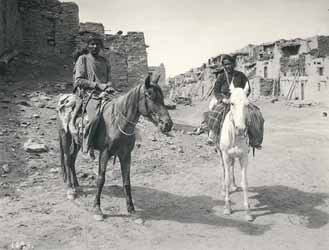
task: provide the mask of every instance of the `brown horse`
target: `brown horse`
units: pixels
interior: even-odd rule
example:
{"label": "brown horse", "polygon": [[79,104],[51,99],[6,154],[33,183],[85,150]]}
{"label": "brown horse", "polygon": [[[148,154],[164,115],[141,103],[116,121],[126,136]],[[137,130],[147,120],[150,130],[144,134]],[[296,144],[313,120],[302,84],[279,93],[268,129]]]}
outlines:
{"label": "brown horse", "polygon": [[[94,203],[94,218],[101,221],[103,218],[100,201],[101,193],[104,185],[107,163],[111,157],[118,157],[120,162],[123,182],[123,186],[126,199],[128,213],[135,213],[134,205],[132,200],[130,178],[131,156],[135,143],[135,128],[141,114],[152,122],[155,126],[159,126],[160,130],[165,133],[171,130],[173,123],[169,114],[164,104],[164,97],[161,89],[156,82],[151,83],[149,75],[143,84],[137,86],[128,92],[109,103],[105,104],[102,110],[99,124],[95,135],[93,144],[95,149],[99,151],[99,165],[97,183],[97,192]],[[64,181],[67,187],[67,199],[74,199],[79,185],[75,169],[75,162],[81,145],[75,143],[69,129],[65,124],[60,112],[58,112],[58,123],[60,144],[61,160]]]}

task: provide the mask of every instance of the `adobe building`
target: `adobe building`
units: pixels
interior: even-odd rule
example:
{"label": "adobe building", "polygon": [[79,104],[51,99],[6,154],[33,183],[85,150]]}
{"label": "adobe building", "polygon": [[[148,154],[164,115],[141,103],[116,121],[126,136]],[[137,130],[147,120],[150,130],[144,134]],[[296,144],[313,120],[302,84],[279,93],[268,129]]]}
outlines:
{"label": "adobe building", "polygon": [[86,47],[86,37],[91,33],[96,33],[103,37],[104,49],[101,53],[109,62],[111,69],[111,74],[112,80],[116,86],[120,88],[124,91],[144,82],[148,74],[147,49],[148,46],[145,43],[144,32],[129,32],[125,35],[121,30],[115,34],[106,34],[103,24],[89,22],[87,23],[81,23],[80,25],[77,49],[78,51]]}
{"label": "adobe building", "polygon": [[[231,54],[236,57],[237,69],[245,73],[249,78],[252,89],[252,97],[257,98],[261,96],[281,96],[289,100],[305,100],[322,102],[329,104],[328,95],[329,97],[329,36],[316,36],[306,39],[298,39],[286,40],[282,39],[277,41],[258,45],[249,45]],[[221,67],[220,63],[222,54],[210,59],[200,67],[191,70],[174,78],[190,78],[191,72],[196,72],[195,77],[199,74],[203,76],[196,85],[206,86],[210,89],[216,78]],[[189,95],[196,96],[196,98],[206,98],[208,94],[207,90]],[[185,80],[176,81],[179,86]]]}
{"label": "adobe building", "polygon": [[32,55],[41,58],[46,58],[52,56],[60,57],[64,59],[70,57],[76,45],[76,39],[79,29],[79,10],[77,4],[70,2],[61,2],[57,0],[1,0],[0,3],[0,58],[0,66],[3,70],[13,57],[21,53],[25,55]]}
{"label": "adobe building", "polygon": [[74,56],[78,50],[86,46],[83,38],[91,32],[95,32],[103,35],[105,48],[102,53],[109,61],[111,66],[112,80],[116,85],[124,90],[143,82],[148,74],[147,54],[144,34],[141,32],[129,32],[126,34],[119,32],[116,34],[105,34],[104,24],[91,22],[79,23],[79,9],[78,5],[72,2],[61,2],[57,0],[1,0],[0,3],[0,74],[6,74],[8,67],[13,59],[21,55],[26,58],[34,58],[41,62],[43,61],[48,62],[56,59],[57,64],[66,65],[72,68],[74,61]]}

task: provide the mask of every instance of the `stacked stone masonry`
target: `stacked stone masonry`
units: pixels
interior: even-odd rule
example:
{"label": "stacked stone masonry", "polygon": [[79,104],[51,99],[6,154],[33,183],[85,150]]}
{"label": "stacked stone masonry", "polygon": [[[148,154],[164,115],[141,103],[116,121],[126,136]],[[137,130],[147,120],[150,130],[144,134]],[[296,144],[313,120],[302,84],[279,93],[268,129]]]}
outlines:
{"label": "stacked stone masonry", "polygon": [[29,55],[33,55],[41,57],[55,56],[66,57],[70,57],[76,45],[76,39],[79,27],[78,6],[74,3],[62,3],[57,0],[1,0],[0,5],[1,18],[0,23],[0,31],[2,34],[0,41],[0,56],[13,50],[17,50],[22,53]]}
{"label": "stacked stone masonry", "polygon": [[57,0],[0,0],[0,73],[6,72],[2,70],[1,58],[8,58],[7,54],[16,51],[26,56],[35,58],[39,60],[51,60],[51,58],[62,60],[63,64],[72,65],[73,60],[72,55],[77,54],[76,52],[86,47],[84,36],[91,32],[95,32],[101,34],[104,38],[104,43],[105,47],[104,54],[110,62],[112,79],[116,86],[125,89],[130,88],[143,82],[148,74],[147,54],[144,34],[141,32],[129,32],[125,35],[121,33],[111,35],[105,34],[104,24],[89,22],[79,24],[79,8],[74,2],[61,2]]}
{"label": "stacked stone masonry", "polygon": [[[282,39],[277,41],[258,45],[249,45],[241,49],[230,54],[235,56],[237,69],[243,72],[249,77],[250,83],[253,89],[252,93],[253,97],[278,95],[294,99],[309,99],[328,102],[329,88],[329,36],[315,36],[304,39],[296,38],[298,39],[286,40]],[[210,90],[221,68],[221,63],[222,54],[211,58],[201,66],[190,70],[171,79],[171,84],[179,95],[179,89],[186,89],[188,84],[204,86],[207,81],[208,90]],[[187,95],[197,98],[206,98],[210,91],[202,91],[201,93],[191,92]],[[193,83],[189,80],[192,74],[198,79],[197,83]],[[196,87],[188,87],[191,91],[201,89]],[[288,93],[289,89],[295,89],[294,94]],[[199,75],[207,76],[200,79]],[[210,70],[211,74],[206,75],[205,72],[209,72]]]}

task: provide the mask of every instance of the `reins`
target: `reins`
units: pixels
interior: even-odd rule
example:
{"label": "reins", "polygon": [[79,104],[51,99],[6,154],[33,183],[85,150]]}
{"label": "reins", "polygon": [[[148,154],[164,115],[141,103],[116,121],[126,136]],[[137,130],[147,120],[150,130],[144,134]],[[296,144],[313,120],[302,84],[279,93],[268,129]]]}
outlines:
{"label": "reins", "polygon": [[[136,122],[130,121],[123,113],[118,110],[116,110],[119,115],[120,116],[128,123],[132,125],[133,125],[133,132],[131,133],[129,133],[125,131],[120,127],[119,123],[117,124],[119,131],[123,134],[127,136],[131,136],[135,135],[135,129],[137,125],[138,121]],[[138,98],[138,104],[141,102],[140,95],[140,93],[142,86],[141,84],[138,88],[138,95],[137,100]],[[144,105],[147,112],[148,112],[148,107],[146,99],[146,94],[145,96],[145,101]],[[139,105],[137,107],[137,113],[140,113],[139,109]]]}

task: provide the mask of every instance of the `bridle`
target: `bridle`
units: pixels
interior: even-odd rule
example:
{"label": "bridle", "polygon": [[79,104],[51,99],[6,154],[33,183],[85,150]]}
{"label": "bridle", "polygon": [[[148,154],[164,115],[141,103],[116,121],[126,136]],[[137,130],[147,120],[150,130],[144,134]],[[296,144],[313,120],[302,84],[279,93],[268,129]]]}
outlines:
{"label": "bridle", "polygon": [[[245,124],[246,126],[244,130],[244,133],[241,135],[236,135],[235,133],[235,137],[237,136],[241,138],[246,138],[248,141],[248,130],[249,124],[247,120],[246,120]],[[232,110],[230,110],[228,114],[230,116],[228,117],[233,126],[235,132],[237,128],[237,127],[233,118]]]}
{"label": "bridle", "polygon": [[[122,118],[128,123],[132,125],[133,125],[133,132],[131,133],[129,133],[125,131],[120,127],[119,123],[117,124],[119,131],[123,134],[127,136],[131,136],[135,135],[135,129],[137,125],[138,121],[136,122],[131,121],[125,117],[123,113],[119,111],[117,111]],[[150,113],[149,108],[147,103],[147,99],[151,98],[146,94],[146,90],[144,93],[144,102],[143,104],[145,108],[146,113],[148,114]],[[142,100],[140,97],[140,92],[143,85],[141,85],[138,89],[138,103],[137,112],[140,113],[141,113],[139,109],[139,104],[140,104]]]}

